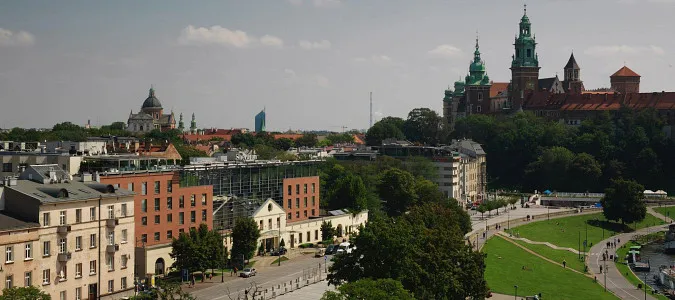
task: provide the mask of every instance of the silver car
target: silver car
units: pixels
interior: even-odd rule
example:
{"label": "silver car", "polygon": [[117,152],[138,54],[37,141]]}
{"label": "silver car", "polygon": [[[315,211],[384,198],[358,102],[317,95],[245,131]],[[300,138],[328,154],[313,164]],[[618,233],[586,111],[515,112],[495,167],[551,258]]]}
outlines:
{"label": "silver car", "polygon": [[240,277],[248,278],[249,277],[257,275],[255,274],[257,273],[255,268],[244,268],[240,274]]}

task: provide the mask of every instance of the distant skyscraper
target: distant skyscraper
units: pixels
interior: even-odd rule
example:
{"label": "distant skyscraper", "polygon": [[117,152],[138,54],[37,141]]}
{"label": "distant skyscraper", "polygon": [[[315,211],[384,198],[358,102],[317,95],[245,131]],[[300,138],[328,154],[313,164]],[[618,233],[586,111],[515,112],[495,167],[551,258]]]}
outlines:
{"label": "distant skyscraper", "polygon": [[255,132],[257,133],[266,131],[266,116],[265,109],[262,110],[262,111],[258,113],[255,117]]}

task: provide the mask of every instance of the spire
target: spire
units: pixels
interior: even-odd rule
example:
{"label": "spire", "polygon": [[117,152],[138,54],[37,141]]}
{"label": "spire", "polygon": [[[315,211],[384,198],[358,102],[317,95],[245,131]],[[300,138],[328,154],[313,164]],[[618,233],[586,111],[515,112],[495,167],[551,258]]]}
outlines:
{"label": "spire", "polygon": [[524,3],[524,16],[528,15],[527,14],[527,3]]}
{"label": "spire", "polygon": [[151,83],[151,87],[149,91],[149,97],[155,97],[155,92],[154,87]]}
{"label": "spire", "polygon": [[580,69],[577,63],[573,54],[574,53],[572,53],[567,63],[564,68],[565,69]]}
{"label": "spire", "polygon": [[474,55],[474,62],[480,62],[481,60],[479,48],[479,41],[478,30],[476,33],[476,41]]}

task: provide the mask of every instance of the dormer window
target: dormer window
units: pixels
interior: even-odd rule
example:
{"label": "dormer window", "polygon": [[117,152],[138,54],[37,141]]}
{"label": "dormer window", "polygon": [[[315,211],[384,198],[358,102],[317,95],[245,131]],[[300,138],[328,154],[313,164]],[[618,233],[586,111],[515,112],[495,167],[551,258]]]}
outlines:
{"label": "dormer window", "polygon": [[527,56],[529,59],[532,55],[532,50],[530,49],[525,50],[527,51]]}

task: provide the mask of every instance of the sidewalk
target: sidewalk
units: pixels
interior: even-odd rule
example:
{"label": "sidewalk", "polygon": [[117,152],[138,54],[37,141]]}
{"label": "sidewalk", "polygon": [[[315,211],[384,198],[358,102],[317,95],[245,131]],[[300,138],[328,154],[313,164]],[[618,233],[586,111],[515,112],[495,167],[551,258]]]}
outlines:
{"label": "sidewalk", "polygon": [[[602,285],[606,285],[606,288],[622,299],[656,299],[650,295],[650,288],[645,298],[645,293],[643,289],[639,290],[625,278],[617,269],[613,261],[608,260],[605,262],[602,261],[602,255],[606,250],[609,255],[616,255],[616,249],[612,248],[606,249],[606,242],[614,242],[620,240],[617,244],[617,248],[621,247],[636,235],[645,234],[661,231],[667,229],[668,225],[659,225],[638,230],[634,232],[621,234],[613,236],[598,243],[591,247],[588,259],[589,268],[593,275],[598,277],[598,283]],[[666,217],[654,211],[652,207],[648,207],[646,212],[662,219]],[[600,273],[600,266],[606,266],[606,274]]]}

